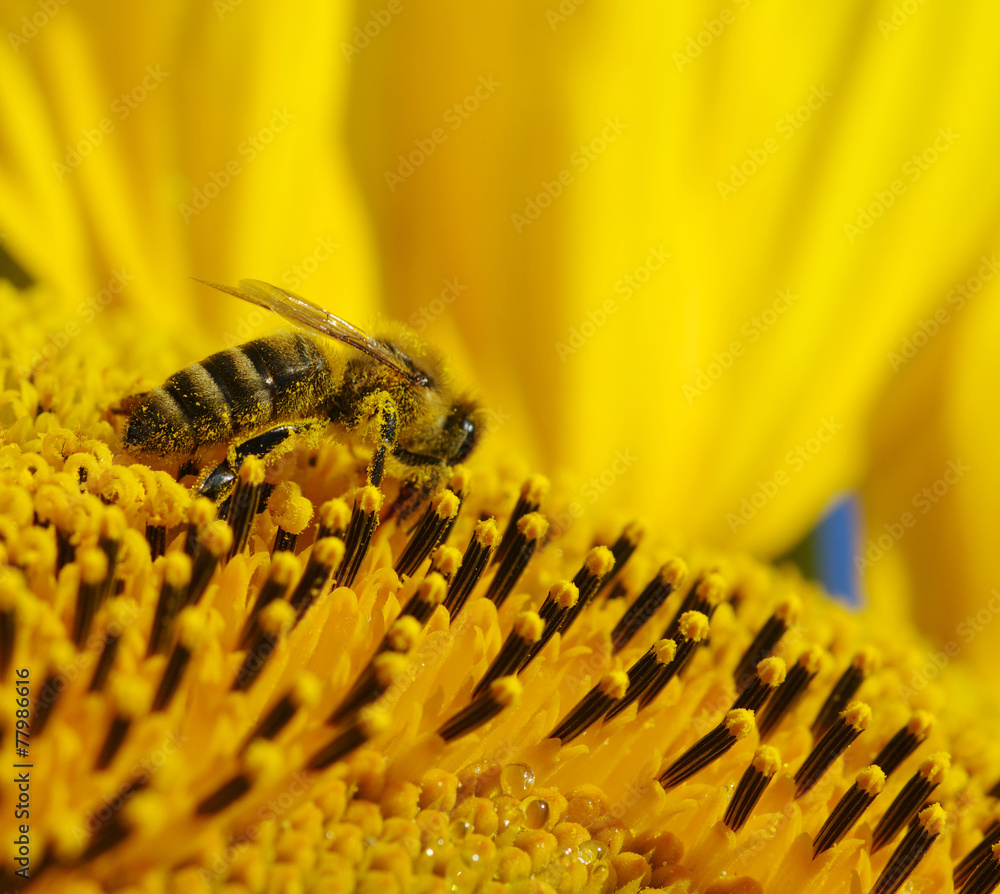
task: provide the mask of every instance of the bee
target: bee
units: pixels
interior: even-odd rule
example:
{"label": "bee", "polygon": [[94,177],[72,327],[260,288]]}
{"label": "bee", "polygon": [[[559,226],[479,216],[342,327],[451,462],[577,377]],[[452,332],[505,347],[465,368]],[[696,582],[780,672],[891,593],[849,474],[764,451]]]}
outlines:
{"label": "bee", "polygon": [[[202,478],[198,493],[219,502],[232,490],[241,461],[249,455],[266,457],[288,447],[293,434],[339,429],[340,435],[368,441],[374,449],[367,472],[368,482],[379,486],[387,466],[400,477],[411,499],[426,496],[456,464],[464,461],[474,449],[484,428],[483,411],[474,399],[457,393],[454,379],[443,356],[420,339],[411,329],[396,323],[376,338],[294,293],[258,280],[241,280],[236,288],[199,280],[209,286],[276,313],[299,328],[293,331],[280,331],[216,353],[171,375],[161,386],[130,399],[122,443],[130,453],[192,458],[203,448],[227,444],[227,458]],[[353,350],[341,351],[335,341]]]}

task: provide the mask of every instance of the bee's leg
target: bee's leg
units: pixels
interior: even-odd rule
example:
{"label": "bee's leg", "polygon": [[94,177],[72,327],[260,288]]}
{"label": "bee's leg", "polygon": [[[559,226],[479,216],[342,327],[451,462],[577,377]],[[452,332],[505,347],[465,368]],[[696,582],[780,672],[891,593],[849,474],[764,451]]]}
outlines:
{"label": "bee's leg", "polygon": [[235,446],[226,458],[207,475],[198,488],[198,495],[207,497],[217,503],[229,493],[235,483],[240,465],[249,456],[263,457],[272,453],[286,441],[291,435],[315,428],[317,423],[310,422],[284,425],[273,428],[254,436]]}
{"label": "bee's leg", "polygon": [[397,413],[395,404],[388,392],[380,392],[366,399],[361,412],[372,421],[377,433],[377,445],[368,472],[369,483],[375,486],[380,486],[383,477],[386,457],[388,453],[393,451],[396,443]]}

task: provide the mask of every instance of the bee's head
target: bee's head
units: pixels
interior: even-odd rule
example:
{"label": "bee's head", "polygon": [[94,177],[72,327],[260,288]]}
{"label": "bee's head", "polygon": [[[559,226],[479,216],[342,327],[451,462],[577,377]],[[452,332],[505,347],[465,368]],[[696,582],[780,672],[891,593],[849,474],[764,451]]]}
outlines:
{"label": "bee's head", "polygon": [[448,461],[451,465],[462,463],[468,458],[478,443],[485,427],[485,418],[481,407],[472,399],[459,399],[453,406],[446,421],[444,434],[446,442],[449,446]]}

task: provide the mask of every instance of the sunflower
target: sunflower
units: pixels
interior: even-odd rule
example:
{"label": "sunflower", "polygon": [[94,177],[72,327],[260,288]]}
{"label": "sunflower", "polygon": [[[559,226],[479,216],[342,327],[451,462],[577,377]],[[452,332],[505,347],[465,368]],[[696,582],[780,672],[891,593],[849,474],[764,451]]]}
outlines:
{"label": "sunflower", "polygon": [[[990,374],[996,227],[994,9],[981,5],[857,4],[808,13],[742,0],[724,8],[620,9],[593,0],[475,12],[457,4],[268,12],[228,0],[137,15],[100,5],[86,11],[52,1],[5,10],[0,187],[4,258],[3,577],[0,581],[0,670],[24,705],[4,718],[4,746],[27,751],[4,794],[4,828],[8,881],[42,890],[583,890],[766,891],[832,890],[991,890],[1000,875],[991,811],[999,769],[993,705],[966,665],[990,666],[992,500],[999,483],[982,434],[993,404],[977,400]],[[189,273],[225,282],[258,274],[368,325],[375,302],[448,351],[484,394],[490,439],[413,518],[391,514],[397,481],[365,486],[365,458],[344,444],[300,444],[266,469],[248,459],[223,517],[179,483],[180,467],[151,468],[122,453],[116,403],[203,355],[262,334],[272,322],[250,306],[205,300]],[[872,614],[847,616],[792,571],[762,566],[742,553],[779,556],[811,525],[831,495],[854,485],[863,493],[870,529],[851,557],[873,594]],[[937,638],[929,645],[909,625],[914,614]]]}

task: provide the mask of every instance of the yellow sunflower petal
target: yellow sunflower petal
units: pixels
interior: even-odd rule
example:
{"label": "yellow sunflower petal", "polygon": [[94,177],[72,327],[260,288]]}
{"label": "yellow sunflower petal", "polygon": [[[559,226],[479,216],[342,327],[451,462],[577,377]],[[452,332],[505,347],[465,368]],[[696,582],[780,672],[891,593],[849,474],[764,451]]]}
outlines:
{"label": "yellow sunflower petal", "polygon": [[358,67],[351,131],[385,260],[388,301],[396,314],[468,352],[480,380],[519,441],[530,426],[543,462],[567,464],[580,473],[579,504],[617,499],[712,538],[771,551],[790,545],[834,491],[850,486],[864,468],[865,427],[887,378],[885,350],[989,244],[1000,185],[993,158],[998,143],[997,70],[991,62],[997,10],[986,2],[951,8],[854,3],[803,12],[780,3],[688,4],[682,9],[589,3],[517,4],[474,16],[459,3],[404,9],[352,61]]}

